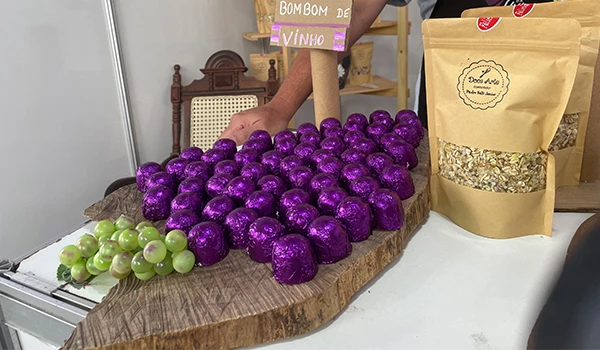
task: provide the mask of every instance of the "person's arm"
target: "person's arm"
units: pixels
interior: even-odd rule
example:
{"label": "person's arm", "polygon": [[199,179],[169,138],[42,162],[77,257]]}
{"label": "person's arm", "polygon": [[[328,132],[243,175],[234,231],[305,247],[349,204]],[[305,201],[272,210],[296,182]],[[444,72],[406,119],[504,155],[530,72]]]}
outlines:
{"label": "person's arm", "polygon": [[[308,49],[302,49],[295,60],[287,77],[272,101],[264,105],[233,115],[229,126],[223,133],[221,138],[231,138],[239,144],[245,142],[250,134],[256,130],[265,130],[273,134],[285,129],[288,123],[300,107],[312,93],[312,84],[310,55]],[[367,31],[386,4],[388,0],[354,0],[352,23],[350,31],[348,48],[350,47]],[[338,57],[340,61],[348,53],[340,53]]]}

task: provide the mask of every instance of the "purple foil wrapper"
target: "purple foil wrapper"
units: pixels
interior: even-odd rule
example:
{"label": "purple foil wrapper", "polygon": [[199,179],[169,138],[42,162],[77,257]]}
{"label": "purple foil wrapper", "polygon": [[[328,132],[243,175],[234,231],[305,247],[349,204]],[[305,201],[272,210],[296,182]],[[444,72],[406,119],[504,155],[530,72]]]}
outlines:
{"label": "purple foil wrapper", "polygon": [[338,138],[343,139],[345,134],[341,127],[331,127],[326,129],[322,131],[323,138],[333,137],[337,137]]}
{"label": "purple foil wrapper", "polygon": [[239,176],[232,179],[228,184],[225,191],[225,194],[238,204],[243,205],[250,194],[254,192],[256,189],[255,183],[252,180]]}
{"label": "purple foil wrapper", "polygon": [[285,220],[288,233],[292,233],[299,234],[306,236],[308,232],[308,226],[316,219],[320,216],[319,211],[314,206],[305,203],[301,203],[293,207],[287,212]]}
{"label": "purple foil wrapper", "polygon": [[417,132],[419,136],[419,140],[423,139],[424,135],[424,129],[422,125],[420,120],[417,118],[411,118],[397,124],[398,125],[403,124],[407,124],[413,126]]}
{"label": "purple foil wrapper", "polygon": [[348,193],[340,187],[328,187],[321,191],[318,198],[317,203],[319,208],[323,214],[330,216],[335,216],[338,204],[345,198],[348,197]]}
{"label": "purple foil wrapper", "polygon": [[171,202],[171,211],[173,212],[181,210],[190,210],[196,213],[201,213],[204,204],[200,195],[194,192],[186,192],[188,193],[183,193],[176,195]]}
{"label": "purple foil wrapper", "polygon": [[381,119],[390,118],[392,118],[391,117],[390,113],[384,110],[375,110],[377,111],[372,112],[369,117],[369,123],[371,124]]}
{"label": "purple foil wrapper", "polygon": [[357,149],[351,148],[343,152],[340,158],[345,164],[356,163],[364,164],[366,160],[366,155]]}
{"label": "purple foil wrapper", "polygon": [[397,230],[402,227],[404,220],[404,212],[401,200],[393,190],[387,189],[379,189],[372,193],[369,198],[369,203],[373,212],[374,222],[374,228],[381,230]]}
{"label": "purple foil wrapper", "polygon": [[377,146],[374,141],[365,137],[366,138],[359,138],[354,141],[351,145],[350,148],[354,148],[359,150],[368,156],[369,155],[373,153],[377,152]]}
{"label": "purple foil wrapper", "polygon": [[201,217],[203,221],[213,221],[219,224],[223,223],[227,215],[236,208],[234,203],[229,197],[225,196],[219,196],[213,198],[207,203],[202,212]]}
{"label": "purple foil wrapper", "polygon": [[185,193],[195,193],[199,195],[203,200],[206,196],[205,185],[205,181],[197,178],[187,178],[181,182],[178,188],[178,194]]}
{"label": "purple foil wrapper", "polygon": [[297,134],[299,138],[300,137],[304,134],[308,132],[314,132],[319,133],[319,131],[315,125],[310,123],[304,123],[300,125],[299,125],[297,130]]}
{"label": "purple foil wrapper", "polygon": [[407,168],[397,164],[393,164],[383,169],[380,178],[382,185],[387,188],[395,191],[398,195],[401,200],[407,199],[413,196],[415,192],[415,188],[410,172]]}
{"label": "purple foil wrapper", "polygon": [[262,164],[257,162],[253,162],[247,164],[243,166],[240,172],[240,176],[244,177],[251,180],[255,182],[262,177],[269,173],[267,168]]}
{"label": "purple foil wrapper", "polygon": [[149,177],[146,182],[146,188],[149,189],[153,187],[160,186],[165,186],[172,189],[176,189],[176,184],[175,180],[171,175],[166,172],[157,172]]}
{"label": "purple foil wrapper", "polygon": [[284,180],[279,177],[275,175],[266,175],[257,181],[257,188],[262,191],[270,193],[278,200],[284,192],[287,191],[287,186]]}
{"label": "purple foil wrapper", "polygon": [[204,153],[201,148],[195,147],[190,147],[185,149],[180,153],[180,157],[186,159],[190,162],[193,162],[202,160],[203,153]]}
{"label": "purple foil wrapper", "polygon": [[137,169],[136,174],[136,181],[137,187],[139,191],[143,192],[147,191],[146,182],[150,176],[156,173],[164,171],[163,170],[160,164],[153,162],[148,162],[143,164]]}
{"label": "purple foil wrapper", "polygon": [[178,157],[171,160],[167,163],[165,168],[166,172],[172,176],[175,180],[175,181],[179,183],[185,179],[185,175],[184,171],[189,162],[187,159],[182,158]]}
{"label": "purple foil wrapper", "polygon": [[215,166],[219,162],[227,159],[227,154],[225,151],[218,149],[214,149],[214,148],[206,151],[202,157],[202,160],[206,163],[211,166],[211,168]]}
{"label": "purple foil wrapper", "polygon": [[261,139],[249,139],[243,144],[242,149],[254,149],[260,154],[262,154],[268,151],[273,149],[273,146],[270,139],[268,141]]}
{"label": "purple foil wrapper", "polygon": [[403,141],[397,141],[389,144],[388,148],[386,150],[387,154],[393,159],[395,163],[406,167],[410,170],[418,165],[418,159],[415,151],[413,147],[409,144]]}
{"label": "purple foil wrapper", "polygon": [[142,207],[143,216],[148,220],[153,221],[165,220],[170,214],[170,203],[174,196],[173,190],[165,186],[157,186],[147,190],[143,196]]}
{"label": "purple foil wrapper", "polygon": [[203,161],[196,161],[188,164],[185,169],[185,174],[186,178],[194,177],[206,181],[212,176],[212,170],[209,164],[208,164]]}
{"label": "purple foil wrapper", "polygon": [[268,131],[262,130],[256,130],[250,134],[248,139],[251,140],[257,139],[262,140],[272,145],[272,141],[271,136]]}
{"label": "purple foil wrapper", "polygon": [[341,128],[341,121],[335,118],[325,118],[320,124],[319,129],[320,129],[322,133],[326,130],[332,128],[337,127]]}
{"label": "purple foil wrapper", "polygon": [[188,234],[192,227],[196,225],[200,222],[200,218],[198,216],[195,211],[185,209],[177,211],[171,213],[167,220],[165,224],[165,231],[169,232],[173,230],[180,230]]}
{"label": "purple foil wrapper", "polygon": [[361,176],[352,182],[349,187],[349,191],[352,195],[360,198],[364,200],[364,201],[368,201],[370,194],[381,187],[380,183],[374,178],[370,176]]}
{"label": "purple foil wrapper", "polygon": [[311,198],[315,204],[318,199],[321,192],[326,188],[331,187],[335,187],[339,186],[338,180],[334,175],[327,173],[321,173],[314,176],[310,181],[308,191]]}
{"label": "purple foil wrapper", "polygon": [[393,132],[389,132],[381,136],[379,143],[382,149],[386,150],[392,142],[400,141],[404,140],[402,138]]}
{"label": "purple foil wrapper", "polygon": [[289,210],[299,204],[306,203],[310,203],[310,199],[309,195],[306,191],[299,189],[291,189],[282,194],[279,203],[279,217],[282,219],[286,218],[286,216]]}
{"label": "purple foil wrapper", "polygon": [[375,124],[384,124],[389,131],[394,125],[394,120],[390,117],[379,117],[372,123]]}
{"label": "purple foil wrapper", "polygon": [[209,197],[212,198],[220,196],[225,195],[226,190],[229,183],[234,177],[228,174],[216,174],[211,177],[206,183],[206,192]]}
{"label": "purple foil wrapper", "polygon": [[247,251],[251,259],[258,262],[267,263],[272,261],[272,252],[274,241],[285,234],[285,227],[280,222],[273,218],[267,217],[258,218],[254,223],[251,224],[249,231],[249,239]]}
{"label": "purple foil wrapper", "polygon": [[346,145],[350,145],[354,143],[357,139],[364,138],[365,138],[365,134],[361,131],[357,131],[359,130],[355,131],[348,131],[345,135],[343,140]]}
{"label": "purple foil wrapper", "polygon": [[278,151],[273,150],[267,152],[262,155],[261,164],[263,164],[271,174],[277,175],[281,174],[279,168],[281,161],[285,156],[284,154]]}
{"label": "purple foil wrapper", "polygon": [[380,140],[383,135],[389,131],[389,129],[383,124],[372,124],[367,127],[366,132],[367,137],[373,141],[377,144],[379,144]]}
{"label": "purple foil wrapper", "polygon": [[249,238],[249,229],[251,224],[257,220],[259,216],[253,209],[245,208],[237,208],[227,215],[223,224],[224,232],[229,243],[231,249],[247,249]]}
{"label": "purple foil wrapper", "polygon": [[312,154],[317,150],[317,146],[311,143],[307,142],[302,142],[297,145],[294,149],[294,154],[303,159],[307,165],[310,161]]}
{"label": "purple foil wrapper", "polygon": [[322,139],[321,135],[317,132],[314,132],[310,131],[312,132],[307,132],[303,134],[300,138],[300,142],[307,142],[313,144],[318,147],[319,146]]}
{"label": "purple foil wrapper", "polygon": [[342,168],[344,167],[344,163],[338,158],[334,157],[330,157],[325,159],[324,159],[317,164],[317,171],[320,173],[329,173],[339,178],[341,174]]}
{"label": "purple foil wrapper", "polygon": [[323,139],[320,144],[321,149],[328,149],[332,151],[336,156],[340,156],[346,148],[344,144],[343,140],[337,137],[328,137],[324,139]]}
{"label": "purple foil wrapper", "polygon": [[240,169],[239,165],[233,160],[229,159],[221,161],[214,166],[213,174],[215,175],[220,174],[225,174],[234,177],[239,175]]}
{"label": "purple foil wrapper", "polygon": [[373,177],[379,178],[380,172],[386,167],[394,163],[393,159],[385,153],[377,152],[367,156],[365,163],[370,170]]}
{"label": "purple foil wrapper", "polygon": [[286,139],[282,139],[275,143],[274,148],[275,150],[280,152],[287,156],[292,155],[295,148],[297,144],[297,140],[294,138],[284,138]]}
{"label": "purple foil wrapper", "polygon": [[311,169],[305,166],[297,166],[290,171],[288,176],[289,182],[292,188],[298,188],[303,190],[308,191],[309,184],[315,174]]}
{"label": "purple foil wrapper", "polygon": [[235,154],[234,159],[241,169],[241,167],[251,162],[256,162],[260,161],[260,155],[256,150],[252,149],[242,149]]}
{"label": "purple foil wrapper", "polygon": [[406,109],[405,110],[401,110],[398,112],[397,113],[395,117],[395,121],[396,123],[400,123],[408,119],[412,119],[413,118],[418,119],[418,116],[414,111]]}
{"label": "purple foil wrapper", "polygon": [[188,249],[194,253],[196,260],[196,264],[206,266],[214,264],[222,260],[227,256],[229,249],[223,232],[218,224],[214,222],[207,221],[195,225],[190,231],[188,238]]}
{"label": "purple foil wrapper", "polygon": [[351,242],[360,242],[366,240],[371,234],[371,228],[373,221],[373,215],[368,203],[358,197],[349,196],[341,201],[337,208],[336,215],[336,219],[345,227],[348,237]]}
{"label": "purple foil wrapper", "polygon": [[310,164],[315,170],[317,166],[322,160],[332,157],[335,157],[335,155],[331,150],[325,149],[317,149],[311,156]]}
{"label": "purple foil wrapper", "polygon": [[418,147],[421,139],[419,132],[412,125],[406,124],[398,124],[393,128],[393,132],[400,138],[405,141],[413,147],[416,148]]}
{"label": "purple foil wrapper", "polygon": [[318,262],[322,264],[332,264],[345,258],[351,254],[352,250],[348,235],[341,223],[331,216],[322,216],[313,221],[309,226],[308,231],[308,237],[317,255]]}
{"label": "purple foil wrapper", "polygon": [[274,136],[274,142],[278,142],[280,140],[284,138],[290,137],[296,139],[296,135],[291,131],[289,130],[285,130],[278,133]]}
{"label": "purple foil wrapper", "polygon": [[360,131],[361,133],[366,129],[365,125],[357,123],[346,123],[343,127],[343,131],[346,133],[353,131]]}
{"label": "purple foil wrapper", "polygon": [[360,113],[356,113],[349,115],[346,120],[346,123],[355,123],[363,125],[364,128],[367,128],[366,127],[369,123],[366,116]]}
{"label": "purple foil wrapper", "polygon": [[227,159],[232,160],[237,152],[237,147],[236,142],[230,139],[224,138],[225,139],[220,139],[215,142],[213,146],[214,149],[218,149],[223,151],[226,153]]}
{"label": "purple foil wrapper", "polygon": [[289,180],[289,174],[291,170],[298,166],[302,166],[306,163],[299,157],[295,155],[285,157],[281,162],[280,165],[280,176],[284,178],[285,180]]}
{"label": "purple foil wrapper", "polygon": [[318,271],[318,266],[316,254],[312,248],[309,240],[304,236],[295,234],[291,234],[279,238],[274,241],[272,252],[272,266],[274,279],[280,283],[285,284],[299,284],[307,282],[313,279],[316,275]]}
{"label": "purple foil wrapper", "polygon": [[352,163],[347,165],[342,169],[340,177],[342,185],[348,190],[353,181],[361,176],[365,176],[370,175],[370,171],[365,165],[358,163]]}
{"label": "purple foil wrapper", "polygon": [[276,199],[272,194],[265,191],[256,191],[249,195],[245,202],[246,209],[247,208],[255,210],[259,217],[267,216],[270,217],[276,217]]}

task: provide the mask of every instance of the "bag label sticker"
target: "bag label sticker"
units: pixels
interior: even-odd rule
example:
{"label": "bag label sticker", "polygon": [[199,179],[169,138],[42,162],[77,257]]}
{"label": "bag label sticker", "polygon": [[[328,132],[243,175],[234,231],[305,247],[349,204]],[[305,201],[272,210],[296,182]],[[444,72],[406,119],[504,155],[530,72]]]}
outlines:
{"label": "bag label sticker", "polygon": [[501,102],[508,91],[510,82],[508,72],[499,64],[492,60],[481,60],[471,64],[463,70],[458,79],[458,83],[457,87],[459,96],[466,105],[474,109],[485,110],[494,107]]}
{"label": "bag label sticker", "polygon": [[523,4],[518,4],[514,6],[513,7],[513,16],[516,18],[521,18],[527,16],[532,11],[535,6],[535,4],[531,4],[521,3]]}
{"label": "bag label sticker", "polygon": [[493,29],[500,23],[501,19],[501,17],[482,17],[477,19],[477,26],[479,30],[483,32],[487,32]]}

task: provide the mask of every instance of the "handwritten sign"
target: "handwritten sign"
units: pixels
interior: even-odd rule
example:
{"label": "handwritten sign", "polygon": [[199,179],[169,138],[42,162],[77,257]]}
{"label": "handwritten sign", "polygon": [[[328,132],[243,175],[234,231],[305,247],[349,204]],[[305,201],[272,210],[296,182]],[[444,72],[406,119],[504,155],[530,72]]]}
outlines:
{"label": "handwritten sign", "polygon": [[278,0],[275,11],[275,21],[272,26],[271,37],[271,45],[299,48],[308,48],[338,51],[345,51],[348,43],[348,37],[352,14],[353,0],[322,0],[310,1],[288,0]]}

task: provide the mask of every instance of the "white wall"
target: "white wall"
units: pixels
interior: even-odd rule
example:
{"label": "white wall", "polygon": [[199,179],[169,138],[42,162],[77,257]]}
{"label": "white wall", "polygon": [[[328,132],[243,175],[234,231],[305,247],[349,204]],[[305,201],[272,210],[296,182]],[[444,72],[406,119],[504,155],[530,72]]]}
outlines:
{"label": "white wall", "polygon": [[0,157],[3,163],[0,172],[0,257],[15,258],[61,234],[84,220],[81,213],[88,206],[102,197],[105,189],[112,180],[130,173],[107,32],[101,0],[64,0],[60,1],[28,0],[28,1],[0,1],[0,131]]}

